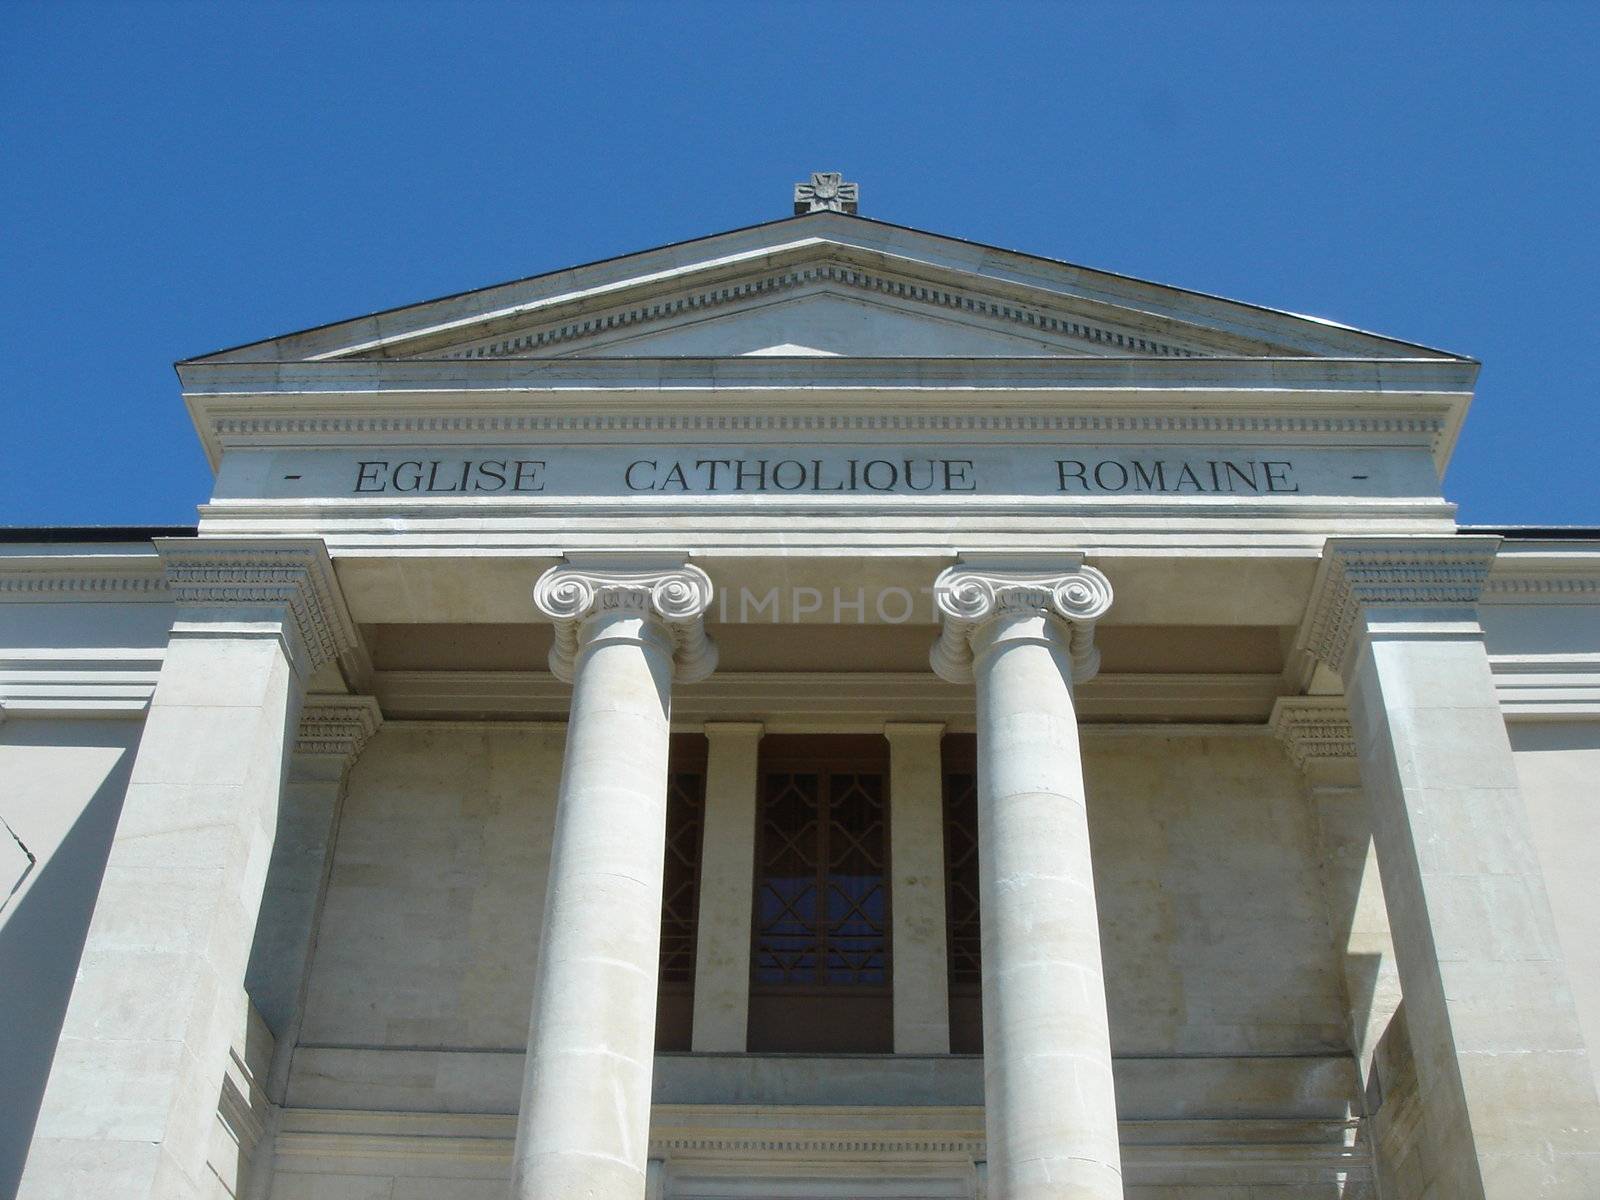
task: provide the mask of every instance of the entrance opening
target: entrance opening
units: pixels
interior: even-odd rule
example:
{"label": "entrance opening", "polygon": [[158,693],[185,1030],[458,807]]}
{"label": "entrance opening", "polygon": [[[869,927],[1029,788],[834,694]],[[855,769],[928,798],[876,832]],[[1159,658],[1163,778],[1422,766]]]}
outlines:
{"label": "entrance opening", "polygon": [[756,857],[755,904],[748,1046],[751,1051],[834,1052],[891,1052],[893,1029],[888,860],[888,745],[879,736],[772,736],[762,741]]}

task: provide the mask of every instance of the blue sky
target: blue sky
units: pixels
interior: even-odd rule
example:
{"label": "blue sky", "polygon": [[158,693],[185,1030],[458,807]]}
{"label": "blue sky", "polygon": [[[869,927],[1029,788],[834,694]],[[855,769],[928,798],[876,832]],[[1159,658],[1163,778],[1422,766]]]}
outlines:
{"label": "blue sky", "polygon": [[190,523],[211,482],[170,367],[175,359],[332,320],[781,216],[793,181],[814,169],[839,169],[862,184],[864,215],[1321,316],[1476,356],[1485,362],[1476,403],[1444,488],[1466,522],[1598,524],[1596,354],[1600,347],[1600,4],[1192,4],[526,4],[84,4],[9,0],[0,18],[0,524]]}

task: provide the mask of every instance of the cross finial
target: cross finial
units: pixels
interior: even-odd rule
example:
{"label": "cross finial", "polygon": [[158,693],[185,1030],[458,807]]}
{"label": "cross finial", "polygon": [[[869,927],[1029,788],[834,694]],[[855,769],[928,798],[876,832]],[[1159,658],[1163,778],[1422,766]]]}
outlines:
{"label": "cross finial", "polygon": [[796,215],[826,211],[856,214],[858,210],[859,186],[853,182],[843,182],[841,172],[813,172],[809,182],[796,183],[794,193],[794,211]]}

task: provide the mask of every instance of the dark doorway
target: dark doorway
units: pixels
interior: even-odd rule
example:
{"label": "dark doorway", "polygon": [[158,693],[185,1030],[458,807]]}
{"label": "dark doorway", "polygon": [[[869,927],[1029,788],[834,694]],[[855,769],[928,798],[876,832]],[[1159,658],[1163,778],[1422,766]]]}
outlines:
{"label": "dark doorway", "polygon": [[893,1024],[888,861],[888,749],[886,740],[876,736],[773,736],[762,742],[756,857],[754,933],[748,1046],[751,1051],[832,1052],[892,1052]]}

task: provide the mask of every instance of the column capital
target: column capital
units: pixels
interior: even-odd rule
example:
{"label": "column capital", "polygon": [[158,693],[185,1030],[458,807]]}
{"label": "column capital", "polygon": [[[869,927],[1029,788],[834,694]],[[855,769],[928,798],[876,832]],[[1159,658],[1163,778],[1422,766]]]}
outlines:
{"label": "column capital", "polygon": [[233,619],[242,625],[252,622],[274,622],[283,625],[296,666],[308,675],[325,663],[352,658],[360,653],[360,638],[346,606],[324,543],[319,539],[252,539],[198,537],[155,539],[169,589],[181,613],[174,628],[193,633],[198,625]]}
{"label": "column capital", "polygon": [[661,623],[673,639],[676,682],[693,683],[710,676],[717,663],[717,648],[705,631],[703,619],[713,597],[713,585],[703,569],[682,560],[596,557],[594,561],[579,559],[558,564],[542,574],[534,586],[533,599],[536,609],[555,624],[555,639],[549,659],[552,672],[565,682],[572,682],[583,622],[600,613],[626,613]]}
{"label": "column capital", "polygon": [[1280,697],[1275,703],[1268,724],[1276,738],[1282,743],[1295,766],[1303,771],[1319,762],[1356,760],[1357,755],[1346,703],[1342,697]]}
{"label": "column capital", "polygon": [[972,681],[973,634],[989,621],[1010,614],[1040,614],[1061,626],[1073,666],[1073,682],[1085,682],[1098,672],[1099,654],[1093,644],[1093,624],[1108,611],[1112,601],[1111,583],[1101,571],[1083,564],[1083,556],[1074,554],[1043,560],[973,560],[945,568],[934,581],[934,597],[942,622],[941,635],[929,654],[933,671],[948,682],[963,683]]}
{"label": "column capital", "polygon": [[302,707],[295,748],[296,755],[326,756],[339,759],[342,770],[352,765],[368,741],[381,725],[383,719],[377,700],[369,696],[311,695],[306,698]]}
{"label": "column capital", "polygon": [[1331,538],[1327,542],[1298,641],[1301,647],[1344,677],[1360,640],[1355,636],[1360,617],[1367,608],[1413,609],[1420,618],[1425,612],[1473,607],[1479,601],[1501,541],[1497,536],[1459,535],[1440,537],[1404,538]]}

